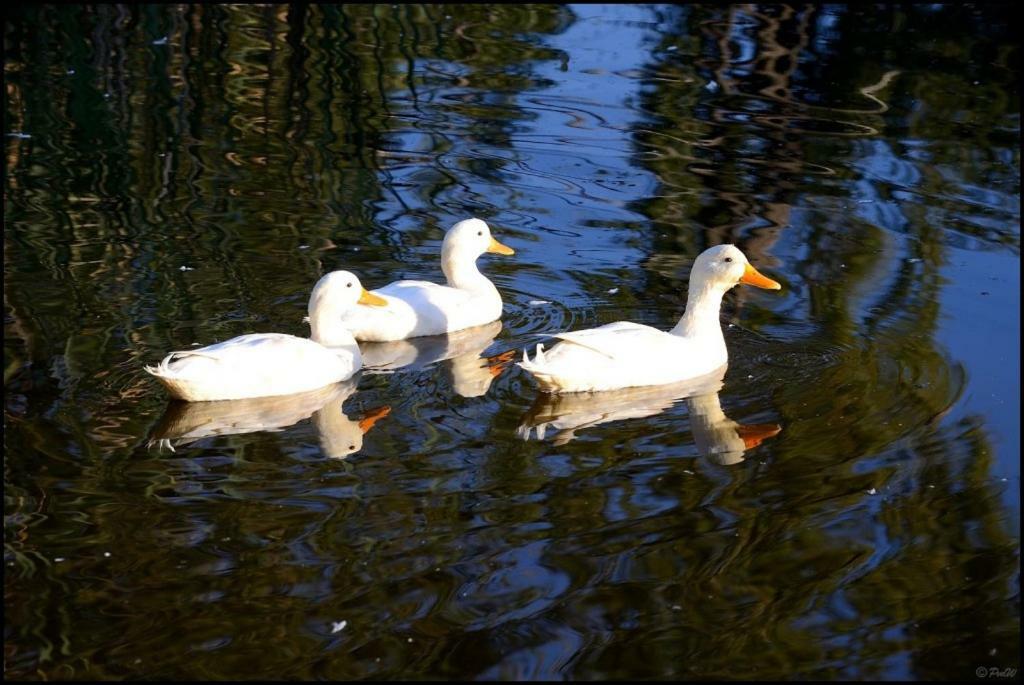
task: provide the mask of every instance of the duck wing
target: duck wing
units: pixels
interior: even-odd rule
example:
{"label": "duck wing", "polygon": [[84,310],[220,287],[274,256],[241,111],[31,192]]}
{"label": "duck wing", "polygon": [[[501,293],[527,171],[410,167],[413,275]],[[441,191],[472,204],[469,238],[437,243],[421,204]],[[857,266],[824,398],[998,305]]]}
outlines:
{"label": "duck wing", "polygon": [[[577,345],[598,353],[610,359],[620,361],[635,357],[639,354],[646,354],[652,349],[658,349],[665,344],[667,333],[648,326],[631,322],[615,322],[597,328],[553,334],[553,336],[570,345]],[[557,345],[547,352],[548,356],[555,353],[562,345]],[[570,348],[564,351],[569,352]]]}

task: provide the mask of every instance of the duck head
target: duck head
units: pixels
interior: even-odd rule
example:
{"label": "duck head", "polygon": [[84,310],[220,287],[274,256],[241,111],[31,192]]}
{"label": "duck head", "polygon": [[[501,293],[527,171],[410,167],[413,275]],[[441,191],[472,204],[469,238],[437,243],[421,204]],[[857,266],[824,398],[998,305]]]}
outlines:
{"label": "duck head", "polygon": [[352,335],[340,324],[339,315],[358,304],[364,304],[374,306],[387,306],[386,300],[366,290],[355,275],[349,271],[339,270],[324,275],[313,288],[308,305],[308,311],[312,339],[326,346],[348,345]]}
{"label": "duck head", "polygon": [[487,223],[479,219],[471,218],[457,223],[450,228],[445,236],[441,255],[474,260],[483,253],[488,252],[511,256],[515,253],[513,249],[504,245],[492,237],[490,229]]}
{"label": "duck head", "polygon": [[698,284],[724,292],[741,283],[766,289],[777,290],[782,289],[780,284],[762,274],[750,264],[743,252],[733,245],[724,244],[707,249],[696,258],[690,276],[691,284]]}
{"label": "duck head", "polygon": [[481,289],[489,290],[495,288],[477,269],[475,262],[482,253],[489,252],[505,255],[514,255],[514,250],[504,245],[492,237],[489,227],[484,221],[472,218],[457,223],[449,229],[445,236],[442,248],[442,269],[450,286],[472,290]]}
{"label": "duck head", "polygon": [[367,291],[355,275],[349,271],[339,270],[328,273],[321,278],[314,287],[310,297],[309,306],[309,312],[311,316],[316,311],[323,308],[331,309],[341,312],[357,304],[364,304],[376,306],[384,306],[388,303],[382,298]]}

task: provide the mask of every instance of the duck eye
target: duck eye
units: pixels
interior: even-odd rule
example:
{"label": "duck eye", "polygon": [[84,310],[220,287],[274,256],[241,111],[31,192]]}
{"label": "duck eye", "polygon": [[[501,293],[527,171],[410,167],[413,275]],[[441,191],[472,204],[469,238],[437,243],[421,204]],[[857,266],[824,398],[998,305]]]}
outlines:
{"label": "duck eye", "polygon": [[350,287],[352,287],[352,283],[350,282],[348,283],[347,283],[346,287],[352,288]]}
{"label": "duck eye", "polygon": [[478,231],[478,236],[482,236],[482,231]]}
{"label": "duck eye", "polygon": [[725,260],[723,261],[731,263],[733,260],[733,258],[731,257],[727,257],[723,259]]}

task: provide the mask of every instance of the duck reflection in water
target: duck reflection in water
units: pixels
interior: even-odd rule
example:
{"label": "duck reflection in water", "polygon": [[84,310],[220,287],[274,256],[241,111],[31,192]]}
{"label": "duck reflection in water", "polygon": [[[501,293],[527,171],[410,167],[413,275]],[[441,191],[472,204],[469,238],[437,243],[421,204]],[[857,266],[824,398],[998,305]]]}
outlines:
{"label": "duck reflection in water", "polygon": [[682,383],[630,388],[610,391],[555,394],[541,393],[524,416],[517,432],[520,438],[528,441],[535,427],[537,440],[543,440],[548,427],[557,431],[552,441],[554,445],[562,445],[574,439],[577,431],[611,421],[649,417],[664,411],[680,400],[685,400],[688,408],[691,429],[699,454],[716,464],[729,465],[743,461],[745,452],[782,431],[778,424],[761,424],[741,425],[727,417],[721,407],[719,395],[726,369],[724,365],[717,371]]}
{"label": "duck reflection in water", "polygon": [[494,379],[502,373],[512,362],[514,350],[490,357],[484,357],[480,354],[492,344],[502,328],[500,320],[443,335],[413,338],[390,342],[360,343],[365,373],[390,373],[400,369],[413,370],[420,369],[439,361],[445,361],[444,372],[449,379],[456,394],[468,398],[482,396],[488,391]]}
{"label": "duck reflection in water", "polygon": [[309,392],[288,395],[236,400],[201,402],[171,401],[148,444],[162,448],[173,449],[206,437],[259,432],[279,432],[310,416],[318,432],[323,453],[329,457],[342,458],[362,450],[364,434],[389,413],[391,408],[384,406],[372,410],[358,420],[351,419],[342,411],[342,403],[355,392],[359,376]]}

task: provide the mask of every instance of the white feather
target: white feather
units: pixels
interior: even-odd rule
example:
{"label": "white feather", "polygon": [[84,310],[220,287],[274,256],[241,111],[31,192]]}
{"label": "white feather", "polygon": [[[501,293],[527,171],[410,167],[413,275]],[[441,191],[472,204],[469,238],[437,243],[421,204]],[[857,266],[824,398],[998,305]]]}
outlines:
{"label": "white feather", "polygon": [[722,295],[742,279],[766,287],[777,289],[780,285],[759,275],[760,281],[750,280],[749,272],[755,272],[741,251],[729,244],[708,249],[697,257],[692,271],[686,312],[672,331],[663,331],[644,325],[624,321],[612,323],[592,329],[553,334],[560,341],[548,350],[539,345],[532,361],[525,355],[519,366],[534,376],[542,390],[552,393],[602,391],[641,386],[670,384],[702,376],[727,363],[728,355],[719,319],[719,311]]}

